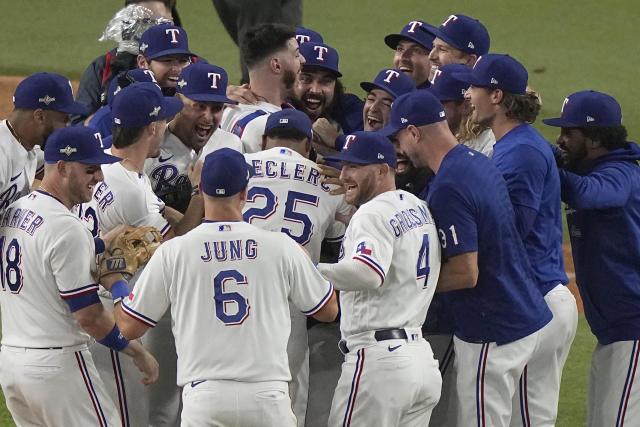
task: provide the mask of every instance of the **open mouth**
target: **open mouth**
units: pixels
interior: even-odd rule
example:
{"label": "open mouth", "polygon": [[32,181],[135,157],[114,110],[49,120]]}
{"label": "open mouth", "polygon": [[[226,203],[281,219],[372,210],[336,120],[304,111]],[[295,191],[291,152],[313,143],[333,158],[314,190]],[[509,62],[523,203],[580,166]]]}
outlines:
{"label": "open mouth", "polygon": [[320,110],[323,104],[324,104],[324,100],[321,98],[313,96],[305,96],[303,99],[304,106],[309,110],[314,111]]}
{"label": "open mouth", "polygon": [[376,117],[369,115],[366,116],[367,124],[372,130],[378,130],[382,128],[383,127],[382,120]]}
{"label": "open mouth", "polygon": [[404,158],[398,158],[397,163],[396,173],[400,174],[405,173],[409,170],[410,165],[408,160]]}
{"label": "open mouth", "polygon": [[201,125],[197,124],[194,129],[197,136],[201,139],[208,139],[210,136],[213,130],[213,126],[211,125]]}

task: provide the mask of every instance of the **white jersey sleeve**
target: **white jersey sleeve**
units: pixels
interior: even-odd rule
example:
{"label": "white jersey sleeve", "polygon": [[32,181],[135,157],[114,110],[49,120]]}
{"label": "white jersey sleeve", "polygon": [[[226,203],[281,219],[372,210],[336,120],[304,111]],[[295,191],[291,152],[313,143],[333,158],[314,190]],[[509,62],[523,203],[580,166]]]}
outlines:
{"label": "white jersey sleeve", "polygon": [[351,245],[350,252],[343,255],[364,263],[376,272],[380,278],[382,284],[389,268],[393,254],[394,235],[389,224],[385,224],[383,217],[375,212],[358,211],[355,215],[347,231],[346,240],[347,238]]}
{"label": "white jersey sleeve", "polygon": [[37,146],[33,149],[28,151],[20,144],[10,131],[7,125],[7,120],[0,121],[0,213],[14,201],[30,192],[38,167],[38,162],[44,158],[42,152]]}
{"label": "white jersey sleeve", "polygon": [[212,136],[202,149],[199,155],[199,160],[204,162],[206,156],[212,152],[222,148],[230,148],[244,154],[244,150],[242,142],[238,136],[229,132],[220,129],[216,129]]}

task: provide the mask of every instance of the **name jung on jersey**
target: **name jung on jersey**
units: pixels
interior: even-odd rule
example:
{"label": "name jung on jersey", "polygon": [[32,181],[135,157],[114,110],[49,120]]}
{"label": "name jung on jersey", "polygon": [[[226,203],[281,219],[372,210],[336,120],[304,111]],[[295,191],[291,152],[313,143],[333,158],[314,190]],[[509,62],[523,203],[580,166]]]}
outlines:
{"label": "name jung on jersey", "polygon": [[252,239],[244,241],[240,239],[235,240],[225,241],[204,242],[204,253],[201,257],[201,261],[208,262],[214,259],[219,262],[230,261],[235,261],[242,260],[246,255],[246,259],[255,259],[257,256],[258,245],[256,241]]}

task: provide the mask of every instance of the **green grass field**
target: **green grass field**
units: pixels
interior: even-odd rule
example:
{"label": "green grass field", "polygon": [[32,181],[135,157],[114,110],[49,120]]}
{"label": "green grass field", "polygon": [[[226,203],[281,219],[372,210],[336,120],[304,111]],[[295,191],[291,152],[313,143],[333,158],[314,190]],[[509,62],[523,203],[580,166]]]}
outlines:
{"label": "green grass field", "polygon": [[[317,0],[304,3],[304,24],[322,33],[327,43],[335,47],[341,55],[340,68],[344,76],[343,81],[348,90],[360,95],[359,81],[372,79],[381,68],[390,66],[393,53],[383,42],[384,35],[397,32],[411,19],[421,19],[437,25],[451,13],[462,13],[481,19],[492,36],[492,52],[512,54],[526,66],[530,74],[530,83],[541,95],[544,103],[540,118],[556,116],[565,96],[577,90],[593,89],[611,93],[621,104],[630,139],[634,140],[640,131],[639,114],[634,77],[640,67],[640,55],[636,54],[634,26],[639,8],[634,0],[563,2],[548,0],[529,2],[503,0],[428,2],[414,0],[378,1],[359,1]],[[116,10],[123,4],[123,0],[34,0],[14,2],[0,0],[3,24],[0,54],[0,75],[24,75],[39,71],[58,72],[76,80],[92,60],[112,48],[112,44],[97,41],[105,25]],[[178,0],[178,6],[184,26],[189,32],[191,50],[229,71],[231,82],[239,81],[238,53],[235,46],[224,30],[209,0]],[[565,368],[561,392],[558,426],[583,426],[585,420],[586,388],[589,360],[595,341],[581,315],[578,333]],[[558,130],[542,125],[538,119],[535,125],[547,139],[554,141]],[[13,425],[8,413],[0,407],[0,426]]]}

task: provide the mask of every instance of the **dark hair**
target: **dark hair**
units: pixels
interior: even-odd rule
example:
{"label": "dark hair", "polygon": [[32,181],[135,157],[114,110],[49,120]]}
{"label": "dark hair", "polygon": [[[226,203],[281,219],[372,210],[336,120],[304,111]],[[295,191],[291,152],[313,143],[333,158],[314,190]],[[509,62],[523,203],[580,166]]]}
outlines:
{"label": "dark hair", "polygon": [[265,132],[265,136],[271,138],[275,138],[293,140],[301,142],[309,137],[303,132],[295,128],[287,127],[276,127]]}
{"label": "dark hair", "polygon": [[146,126],[129,128],[126,128],[118,126],[112,126],[112,145],[116,148],[121,149],[129,146],[135,143],[139,138],[142,134],[143,130]]}
{"label": "dark hair", "polygon": [[132,4],[140,3],[146,1],[155,1],[163,3],[169,9],[170,9],[175,6],[176,0],[125,0],[125,6]]}
{"label": "dark hair", "polygon": [[598,141],[609,151],[624,147],[626,145],[627,131],[623,125],[617,125],[615,126],[587,126],[579,128],[584,136],[594,141]]}
{"label": "dark hair", "polygon": [[535,120],[541,108],[541,104],[538,95],[534,92],[530,91],[524,94],[515,94],[507,92],[503,92],[502,104],[505,108],[507,117],[525,123],[533,123]]}
{"label": "dark hair", "polygon": [[243,37],[240,47],[241,55],[248,69],[252,69],[263,60],[279,50],[283,49],[287,46],[287,41],[295,37],[295,28],[291,26],[277,23],[264,23],[250,29]]}

